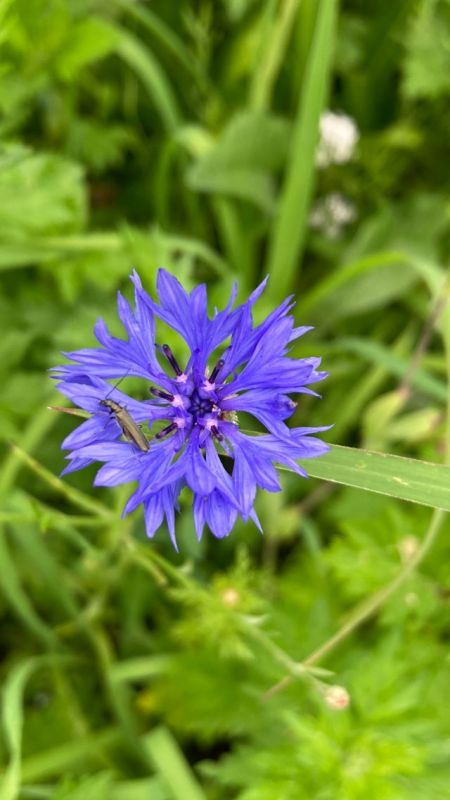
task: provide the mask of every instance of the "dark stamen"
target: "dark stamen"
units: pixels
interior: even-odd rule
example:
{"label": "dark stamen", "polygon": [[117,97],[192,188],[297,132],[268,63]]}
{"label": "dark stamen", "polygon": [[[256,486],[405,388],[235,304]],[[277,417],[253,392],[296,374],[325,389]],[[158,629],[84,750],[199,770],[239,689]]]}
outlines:
{"label": "dark stamen", "polygon": [[176,375],[179,376],[183,374],[173,354],[169,345],[165,344],[162,347],[162,351],[172,367]]}
{"label": "dark stamen", "polygon": [[172,402],[174,400],[174,396],[171,394],[167,392],[161,390],[155,387],[150,387],[150,393],[154,395],[155,396],[168,401],[168,402]]}
{"label": "dark stamen", "polygon": [[157,439],[161,439],[175,430],[179,428],[178,427],[177,423],[173,422],[167,426],[156,434],[155,437]]}
{"label": "dark stamen", "polygon": [[210,383],[214,383],[217,376],[220,371],[224,365],[225,362],[224,359],[219,359],[217,363],[213,369],[211,374],[207,381]]}
{"label": "dark stamen", "polygon": [[215,438],[219,441],[223,441],[223,436],[219,431],[217,427],[218,426],[213,425],[215,426],[211,426],[211,432]]}

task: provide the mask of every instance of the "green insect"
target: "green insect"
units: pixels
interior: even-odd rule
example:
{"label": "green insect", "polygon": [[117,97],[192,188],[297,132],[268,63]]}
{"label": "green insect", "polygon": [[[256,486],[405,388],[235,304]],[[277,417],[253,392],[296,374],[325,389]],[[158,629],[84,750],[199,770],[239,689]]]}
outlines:
{"label": "green insect", "polygon": [[139,427],[135,422],[127,410],[115,401],[108,399],[100,400],[100,405],[106,407],[115,418],[127,440],[133,443],[143,452],[149,451],[149,442]]}

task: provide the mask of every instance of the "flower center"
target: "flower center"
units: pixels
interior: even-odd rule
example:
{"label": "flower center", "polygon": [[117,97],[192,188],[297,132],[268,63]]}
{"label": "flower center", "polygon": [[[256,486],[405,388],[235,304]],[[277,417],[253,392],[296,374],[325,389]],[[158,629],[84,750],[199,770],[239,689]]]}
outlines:
{"label": "flower center", "polygon": [[190,397],[190,404],[187,410],[192,416],[195,422],[198,417],[202,417],[208,414],[212,411],[213,407],[212,401],[207,398],[202,397],[196,388],[192,393]]}

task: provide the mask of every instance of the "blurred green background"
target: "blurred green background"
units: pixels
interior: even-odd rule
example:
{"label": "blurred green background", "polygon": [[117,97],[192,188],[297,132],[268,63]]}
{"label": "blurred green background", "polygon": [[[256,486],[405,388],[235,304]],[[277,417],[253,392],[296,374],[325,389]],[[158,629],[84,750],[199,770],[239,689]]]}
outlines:
{"label": "blurred green background", "polygon": [[[450,731],[448,723],[448,609],[450,593],[445,548],[446,523],[430,556],[373,618],[331,651],[320,664],[336,674],[298,680],[269,697],[264,693],[287,673],[288,659],[304,660],[345,622],[352,609],[386,584],[416,554],[432,512],[380,496],[286,476],[282,494],[261,496],[257,506],[265,534],[239,524],[227,540],[195,542],[187,498],[178,521],[179,556],[173,553],[164,530],[147,543],[140,514],[119,520],[127,490],[92,490],[93,469],[58,480],[64,461],[59,445],[76,420],[47,410],[48,404],[61,403],[45,373],[66,351],[95,344],[91,327],[101,314],[119,336],[114,297],[119,287],[130,297],[128,275],[134,266],[151,292],[158,265],[173,271],[188,288],[205,279],[212,304],[223,305],[235,277],[242,297],[268,272],[272,280],[255,313],[259,319],[291,290],[296,294],[298,323],[316,326],[296,347],[296,355],[321,355],[329,373],[321,401],[302,398],[294,422],[309,425],[335,423],[328,440],[435,461],[444,459],[449,358],[442,345],[449,250],[450,8],[449,0],[343,0],[338,10],[335,0],[1,0],[0,7],[0,370],[1,374],[0,641],[2,692],[0,751],[0,800],[421,800],[450,798]],[[318,679],[347,687],[350,707],[337,712]]]}

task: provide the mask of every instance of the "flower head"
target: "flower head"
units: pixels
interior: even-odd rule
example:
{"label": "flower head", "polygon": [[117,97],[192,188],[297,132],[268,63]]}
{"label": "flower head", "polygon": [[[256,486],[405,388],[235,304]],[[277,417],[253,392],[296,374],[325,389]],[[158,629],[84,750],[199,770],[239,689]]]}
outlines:
{"label": "flower head", "polygon": [[316,154],[316,163],[319,168],[324,168],[332,164],[342,164],[350,161],[352,157],[359,138],[359,132],[354,120],[350,117],[342,113],[337,113],[327,110],[321,115],[320,122],[320,139]]}
{"label": "flower head", "polygon": [[316,203],[311,212],[309,219],[309,223],[312,228],[320,231],[325,236],[330,239],[337,239],[341,234],[344,228],[355,220],[357,215],[355,206],[350,200],[340,193],[334,192],[323,197]]}
{"label": "flower head", "polygon": [[[225,309],[208,316],[206,287],[200,284],[189,295],[174,276],[160,269],[157,281],[159,304],[146,293],[136,272],[130,276],[135,288],[135,311],[119,293],[118,310],[128,340],[114,338],[100,319],[94,329],[100,346],[66,354],[74,363],[55,368],[61,392],[93,415],[64,440],[62,447],[70,450],[66,472],[80,469],[94,461],[105,462],[96,475],[95,486],[112,486],[135,480],[138,485],[125,507],[125,514],[143,503],[147,535],[152,536],[166,518],[171,539],[176,547],[174,518],[180,492],[186,486],[192,490],[195,528],[200,539],[205,523],[219,539],[230,532],[238,515],[259,524],[253,507],[257,486],[272,492],[281,489],[274,463],[285,464],[300,475],[307,475],[295,460],[322,455],[329,447],[311,435],[326,428],[288,428],[286,421],[297,407],[289,394],[316,393],[308,387],[327,375],[319,370],[320,358],[293,359],[288,355],[290,344],[310,328],[295,326],[290,311],[294,305],[290,297],[257,326],[252,323],[252,307],[264,289],[266,280],[251,294],[247,302],[233,309],[236,286]],[[191,353],[186,363],[179,363],[169,345],[155,343],[156,319],[171,327],[184,339]],[[148,380],[150,398],[145,401],[134,400],[107,382],[111,380],[131,375]],[[266,434],[248,435],[239,429],[239,411],[253,415],[267,430]],[[145,446],[134,432],[144,422],[151,431]]]}

